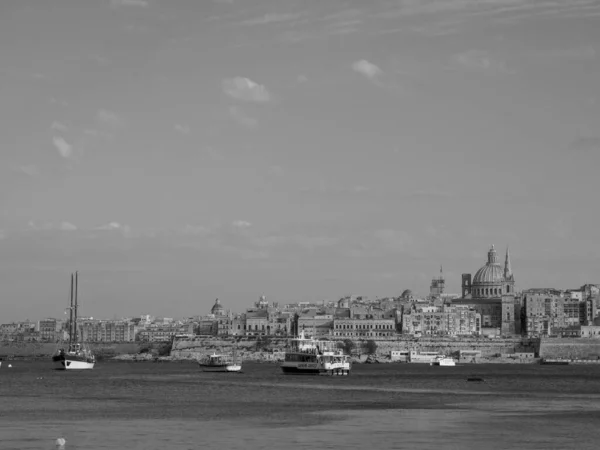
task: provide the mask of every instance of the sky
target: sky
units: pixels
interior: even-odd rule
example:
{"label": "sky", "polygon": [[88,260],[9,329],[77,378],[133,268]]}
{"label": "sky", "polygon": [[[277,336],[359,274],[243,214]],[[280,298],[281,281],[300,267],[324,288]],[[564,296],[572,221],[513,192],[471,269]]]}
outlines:
{"label": "sky", "polygon": [[80,311],[83,315],[108,318],[141,315],[184,317],[208,313],[216,297],[231,310],[242,312],[262,295],[275,302],[336,300],[346,295],[397,296],[405,289],[425,294],[442,264],[449,292],[460,292],[461,273],[473,273],[486,262],[491,243],[502,256],[509,245],[517,288],[549,287],[567,289],[599,281],[600,56],[600,1],[596,0],[108,0],[3,0],[0,4],[0,322],[61,316],[68,304],[70,272],[80,271]]}

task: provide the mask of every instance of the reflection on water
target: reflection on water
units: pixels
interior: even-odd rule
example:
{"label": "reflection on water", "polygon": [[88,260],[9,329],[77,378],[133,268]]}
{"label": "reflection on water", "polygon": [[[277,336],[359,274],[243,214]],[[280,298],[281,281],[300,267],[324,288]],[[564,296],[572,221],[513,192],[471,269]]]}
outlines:
{"label": "reflection on water", "polygon": [[[592,433],[599,417],[554,418],[497,413],[486,411],[449,410],[377,410],[373,411],[329,411],[322,414],[324,423],[308,426],[294,426],[281,428],[255,427],[249,424],[226,420],[208,422],[204,421],[184,420],[79,421],[69,425],[62,423],[46,423],[33,427],[22,424],[10,423],[11,435],[0,443],[1,449],[55,449],[56,436],[66,436],[68,441],[65,448],[74,450],[93,449],[163,450],[168,449],[225,449],[237,450],[260,449],[363,449],[372,445],[382,449],[518,449],[587,449],[598,448]],[[8,425],[3,423],[1,430]],[[335,416],[338,420],[330,421]]]}
{"label": "reflection on water", "polygon": [[474,385],[464,381],[474,368],[462,368],[444,372],[428,366],[402,365],[358,366],[351,377],[284,377],[273,365],[247,365],[244,375],[201,374],[192,364],[105,364],[87,373],[49,372],[43,363],[20,363],[11,372],[0,370],[0,449],[55,449],[58,436],[66,438],[65,450],[120,449],[287,449],[362,449],[373,447],[384,449],[534,449],[597,448],[594,428],[600,420],[600,368],[589,368],[493,367],[477,366],[478,374],[486,378],[487,383]]}

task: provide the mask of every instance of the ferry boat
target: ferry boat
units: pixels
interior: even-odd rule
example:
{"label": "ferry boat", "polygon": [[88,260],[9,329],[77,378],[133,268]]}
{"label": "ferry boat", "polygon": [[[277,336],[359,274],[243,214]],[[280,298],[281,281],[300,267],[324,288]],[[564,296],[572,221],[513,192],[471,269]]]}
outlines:
{"label": "ferry boat", "polygon": [[241,372],[242,364],[241,358],[234,354],[230,355],[225,355],[214,353],[212,355],[208,355],[198,361],[199,366],[203,372]]}
{"label": "ferry boat", "polygon": [[437,360],[441,356],[439,352],[418,352],[414,350],[411,350],[408,356],[408,362],[413,363],[427,363],[431,364]]}
{"label": "ferry boat", "polygon": [[71,283],[70,306],[68,309],[70,313],[69,324],[69,339],[67,348],[60,348],[57,353],[53,357],[53,361],[59,369],[69,370],[80,369],[93,369],[96,361],[95,357],[90,348],[84,343],[80,343],[78,337],[77,323],[78,305],[78,272],[71,276]]}
{"label": "ferry boat", "polygon": [[312,338],[307,338],[303,329],[299,337],[291,340],[290,344],[290,348],[286,350],[284,360],[281,366],[283,373],[288,374],[327,375],[350,375],[351,365],[348,355],[345,355],[341,349],[336,348],[336,342],[325,340],[319,340]]}
{"label": "ferry boat", "polygon": [[455,360],[451,357],[442,356],[438,356],[431,364],[431,365],[438,366],[455,366]]}

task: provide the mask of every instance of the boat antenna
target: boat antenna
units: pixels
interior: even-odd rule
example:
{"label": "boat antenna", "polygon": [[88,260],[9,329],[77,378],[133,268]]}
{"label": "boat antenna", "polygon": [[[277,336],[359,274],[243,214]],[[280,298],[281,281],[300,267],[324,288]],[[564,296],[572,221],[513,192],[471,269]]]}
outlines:
{"label": "boat antenna", "polygon": [[74,277],[72,273],[71,275],[71,283],[70,294],[69,323],[69,346],[71,345],[73,338],[73,301]]}
{"label": "boat antenna", "polygon": [[78,337],[77,322],[78,308],[78,273],[76,270],[75,275],[75,281],[74,302],[74,339],[75,343],[77,343]]}

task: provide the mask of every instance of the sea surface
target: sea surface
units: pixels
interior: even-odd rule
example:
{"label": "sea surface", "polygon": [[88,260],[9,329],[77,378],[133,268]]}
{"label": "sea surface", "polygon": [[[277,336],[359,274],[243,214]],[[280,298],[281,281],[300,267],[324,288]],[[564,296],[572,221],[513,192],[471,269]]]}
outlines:
{"label": "sea surface", "polygon": [[[352,375],[347,377],[306,376],[283,375],[275,364],[244,363],[242,374],[201,373],[194,363],[161,363],[99,362],[92,371],[56,371],[50,361],[10,361],[4,361],[0,369],[0,449],[56,449],[56,438],[65,438],[67,450],[118,449],[134,450],[199,449],[362,449],[524,449],[596,449],[600,447],[600,366],[562,366],[479,364],[450,367],[438,367],[421,364],[390,364],[354,365]],[[472,376],[482,377],[484,382],[466,382]]]}

